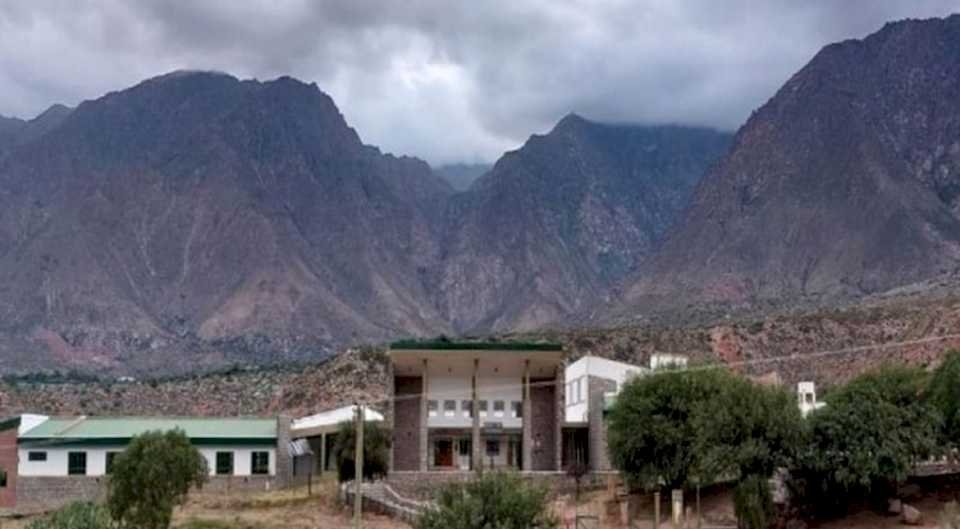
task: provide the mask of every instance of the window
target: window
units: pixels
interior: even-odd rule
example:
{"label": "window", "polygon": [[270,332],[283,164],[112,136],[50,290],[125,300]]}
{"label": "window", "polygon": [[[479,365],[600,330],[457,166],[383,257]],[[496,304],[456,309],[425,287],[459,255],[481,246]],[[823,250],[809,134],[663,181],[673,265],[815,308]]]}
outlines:
{"label": "window", "polygon": [[119,452],[111,451],[106,452],[105,471],[106,475],[112,474],[114,463],[115,458]]}
{"label": "window", "polygon": [[459,442],[459,454],[463,457],[470,456],[471,446],[471,439],[461,439]]}
{"label": "window", "polygon": [[262,451],[251,452],[251,473],[257,475],[269,474],[269,452]]}
{"label": "window", "polygon": [[463,413],[463,417],[472,418],[472,400],[462,400],[461,403],[461,409]]}
{"label": "window", "polygon": [[428,416],[433,417],[437,416],[438,408],[438,401],[434,400],[428,400]]}
{"label": "window", "polygon": [[486,443],[486,456],[499,456],[500,452],[500,444],[499,440],[488,440]]}
{"label": "window", "polygon": [[523,418],[523,405],[521,401],[514,401],[510,404],[512,404],[513,417],[518,418]]}
{"label": "window", "polygon": [[216,452],[216,475],[233,475],[234,471],[234,456],[233,452]]}
{"label": "window", "polygon": [[86,475],[87,457],[86,452],[68,452],[68,475]]}
{"label": "window", "polygon": [[42,462],[47,461],[47,452],[36,451],[28,452],[28,461],[33,462]]}
{"label": "window", "polygon": [[448,417],[454,417],[456,410],[456,400],[444,400],[444,415]]}
{"label": "window", "polygon": [[479,402],[478,400],[479,416],[482,417],[486,417],[487,413],[488,403],[486,400],[480,400]]}
{"label": "window", "polygon": [[501,400],[497,400],[493,402],[493,407],[494,413],[496,417],[503,417],[504,412],[505,408],[505,402]]}
{"label": "window", "polygon": [[4,470],[0,469],[3,472],[0,472],[0,488],[6,488],[7,486],[7,472]]}

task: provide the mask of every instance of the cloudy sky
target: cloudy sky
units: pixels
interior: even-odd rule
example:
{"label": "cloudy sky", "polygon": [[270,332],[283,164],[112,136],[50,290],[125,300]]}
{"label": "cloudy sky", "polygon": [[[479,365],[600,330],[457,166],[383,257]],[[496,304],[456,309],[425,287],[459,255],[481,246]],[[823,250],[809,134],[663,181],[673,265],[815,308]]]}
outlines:
{"label": "cloudy sky", "polygon": [[450,0],[184,0],[180,1],[72,0],[10,0],[0,4],[0,115],[31,117],[56,101],[71,105],[174,69],[212,69],[264,80],[287,74],[317,84],[331,95],[364,140],[393,153],[418,155],[433,163],[488,161],[521,144],[529,134],[544,131],[571,110],[596,120],[648,123],[683,123],[734,129],[822,46],[837,40],[863,37],[892,20],[946,15],[960,9],[960,2],[933,0],[723,0],[494,0],[472,1]]}

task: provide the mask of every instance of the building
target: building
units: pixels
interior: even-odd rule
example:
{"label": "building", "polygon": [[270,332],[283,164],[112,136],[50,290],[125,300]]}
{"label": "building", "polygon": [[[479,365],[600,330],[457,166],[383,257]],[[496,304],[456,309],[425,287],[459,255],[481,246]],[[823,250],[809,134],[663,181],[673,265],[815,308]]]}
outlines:
{"label": "building", "polygon": [[560,345],[539,343],[462,342],[437,341],[407,341],[392,344],[388,353],[390,362],[389,390],[392,397],[387,416],[393,434],[390,467],[391,474],[405,472],[466,471],[484,468],[512,468],[525,471],[557,471],[561,469],[561,430],[564,417],[563,397],[564,353]]}
{"label": "building", "polygon": [[54,418],[27,415],[2,424],[6,429],[0,431],[0,464],[8,475],[4,490],[0,490],[0,507],[23,509],[55,507],[75,500],[92,500],[101,496],[115,456],[123,451],[133,437],[151,431],[182,430],[206,459],[210,473],[210,481],[206,487],[218,490],[282,487],[288,482],[291,470],[289,419],[284,418],[94,417],[87,416]]}
{"label": "building", "polygon": [[[291,427],[291,438],[297,440],[306,440],[313,457],[308,459],[312,464],[311,468],[301,468],[299,461],[295,461],[294,475],[298,476],[308,473],[320,475],[335,468],[333,449],[335,445],[337,433],[341,423],[353,421],[356,407],[352,406],[346,406],[293,420]],[[365,406],[364,411],[364,421],[379,422],[385,420],[382,414]]]}
{"label": "building", "polygon": [[810,381],[803,381],[798,383],[797,390],[799,408],[803,417],[807,417],[811,412],[824,406],[826,403],[817,400],[815,383]]}
{"label": "building", "polygon": [[564,450],[562,463],[564,467],[574,462],[584,463],[592,471],[604,471],[612,469],[607,452],[606,429],[604,422],[604,410],[606,401],[619,392],[625,382],[634,377],[644,375],[650,371],[646,368],[595,356],[586,355],[565,368],[565,401]]}

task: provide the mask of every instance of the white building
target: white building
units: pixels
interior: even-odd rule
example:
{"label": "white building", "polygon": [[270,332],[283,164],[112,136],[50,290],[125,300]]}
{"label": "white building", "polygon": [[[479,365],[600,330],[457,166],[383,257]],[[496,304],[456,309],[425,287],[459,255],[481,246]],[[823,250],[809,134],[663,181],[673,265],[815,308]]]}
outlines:
{"label": "white building", "polygon": [[[305,439],[313,456],[312,460],[313,468],[309,469],[294,467],[294,475],[299,475],[309,472],[320,474],[334,468],[333,453],[333,446],[341,423],[353,421],[356,407],[352,406],[345,406],[294,420],[291,425],[291,439]],[[364,405],[364,422],[381,422],[385,419],[382,414]]]}
{"label": "white building", "polygon": [[815,383],[811,381],[798,382],[797,390],[798,400],[798,404],[803,417],[805,417],[811,412],[824,406],[826,403],[818,401],[816,394]]}
{"label": "white building", "polygon": [[590,355],[586,355],[565,368],[565,397],[566,411],[565,415],[567,423],[587,423],[590,407],[591,394],[590,387],[590,378],[594,379],[595,383],[602,383],[603,387],[595,392],[599,391],[601,403],[604,396],[614,395],[618,393],[625,382],[633,377],[645,374],[650,371],[643,367]]}
{"label": "white building", "polygon": [[277,472],[278,423],[276,419],[142,418],[111,418],[101,417],[41,418],[37,416],[24,416],[18,438],[18,476],[20,480],[33,477],[103,476],[109,474],[113,458],[122,451],[134,436],[150,431],[182,430],[207,460],[210,476],[225,477],[275,476]]}

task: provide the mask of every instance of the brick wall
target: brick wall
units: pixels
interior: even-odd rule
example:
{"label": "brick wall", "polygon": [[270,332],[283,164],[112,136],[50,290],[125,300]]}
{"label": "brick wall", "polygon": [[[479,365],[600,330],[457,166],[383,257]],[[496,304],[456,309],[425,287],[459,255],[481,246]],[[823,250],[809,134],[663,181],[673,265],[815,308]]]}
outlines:
{"label": "brick wall", "polygon": [[594,376],[588,376],[588,399],[589,404],[588,415],[588,429],[589,463],[591,470],[611,470],[607,446],[607,427],[603,416],[604,406],[604,393],[614,391],[616,383],[612,380]]}
{"label": "brick wall", "polygon": [[557,393],[554,383],[554,379],[531,379],[531,386],[530,390],[532,414],[531,435],[533,442],[531,453],[532,465],[532,471],[543,471],[558,470],[556,461],[559,454],[557,447],[558,439],[557,404],[556,397]]}
{"label": "brick wall", "polygon": [[393,426],[393,470],[402,471],[414,471],[420,468],[419,454],[420,450],[420,395],[422,391],[422,379],[418,377],[395,377],[394,382],[395,396],[404,398],[394,401],[392,422]]}
{"label": "brick wall", "polygon": [[15,506],[17,500],[16,495],[18,463],[17,448],[17,424],[14,424],[12,428],[0,432],[0,467],[6,474],[6,486],[0,489],[0,508],[9,508]]}

